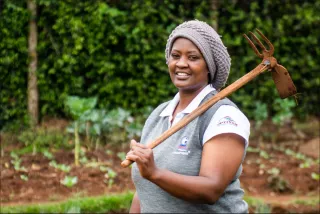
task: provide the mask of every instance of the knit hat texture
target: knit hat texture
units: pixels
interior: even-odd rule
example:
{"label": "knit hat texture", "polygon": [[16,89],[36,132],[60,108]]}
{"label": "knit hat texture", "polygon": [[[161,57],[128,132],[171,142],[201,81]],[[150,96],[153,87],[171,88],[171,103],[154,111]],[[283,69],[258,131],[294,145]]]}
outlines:
{"label": "knit hat texture", "polygon": [[225,84],[227,80],[230,70],[231,63],[231,59],[228,53],[227,49],[224,45],[220,37],[214,29],[206,23],[201,21],[195,20],[191,20],[193,21],[188,21],[181,24],[174,29],[170,35],[167,41],[165,53],[166,61],[167,65],[170,55],[170,54],[174,41],[178,38],[182,37],[191,40],[198,48],[201,52],[205,60],[210,73],[211,80],[210,81],[214,88],[218,89],[222,88]]}

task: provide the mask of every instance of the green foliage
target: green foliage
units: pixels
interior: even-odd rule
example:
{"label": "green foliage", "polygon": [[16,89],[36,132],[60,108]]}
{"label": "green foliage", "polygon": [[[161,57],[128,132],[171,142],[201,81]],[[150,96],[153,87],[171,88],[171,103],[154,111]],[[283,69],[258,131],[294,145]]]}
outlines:
{"label": "green foliage", "polygon": [[74,127],[75,147],[74,151],[75,161],[75,165],[78,166],[79,164],[80,142],[79,133],[79,125],[86,121],[88,117],[91,113],[97,102],[97,98],[96,97],[88,98],[82,98],[75,96],[67,96],[65,101],[65,105],[68,109],[75,121],[74,122]]}
{"label": "green foliage", "polygon": [[129,192],[117,195],[112,195],[93,197],[85,197],[81,198],[77,197],[69,199],[66,201],[55,203],[50,203],[48,204],[44,203],[29,205],[5,206],[6,205],[1,206],[0,213],[34,213],[32,214],[39,213],[64,213],[71,210],[76,212],[81,211],[81,213],[128,213],[129,209],[133,196],[133,192]]}
{"label": "green foliage", "polygon": [[65,105],[68,109],[75,120],[85,120],[88,114],[90,114],[92,110],[96,105],[97,103],[97,99],[96,97],[88,98],[82,98],[75,96],[69,96],[66,98]]}
{"label": "green foliage", "polygon": [[47,158],[51,160],[54,159],[54,155],[46,149],[42,151],[43,155]]}
{"label": "green foliage", "polygon": [[311,175],[312,179],[319,181],[320,179],[320,174],[318,173],[314,173],[314,171]]}
{"label": "green foliage", "polygon": [[[135,137],[139,138],[141,135],[142,125],[141,121],[141,117],[134,118],[129,111],[119,108],[113,109],[108,112],[103,109],[96,109],[91,108],[86,110],[81,114],[79,113],[76,121],[70,124],[67,128],[67,132],[71,133],[75,133],[75,125],[77,122],[79,127],[78,132],[82,135],[86,135],[86,139],[90,141],[88,146],[92,146],[93,143],[96,142],[96,149],[99,142],[106,142],[110,141],[114,143],[122,142],[120,143],[126,142],[130,139]],[[73,97],[73,99],[78,101],[83,99],[89,101],[91,98],[85,98]],[[90,106],[93,107],[94,105]]]}
{"label": "green foliage", "polygon": [[20,178],[25,181],[28,181],[28,176],[24,175],[20,175]]}
{"label": "green foliage", "polygon": [[70,188],[74,186],[76,183],[77,185],[78,180],[77,176],[65,176],[63,180],[60,181],[60,183]]}
{"label": "green foliage", "polygon": [[15,152],[11,152],[10,155],[12,159],[11,162],[13,166],[16,171],[27,172],[27,169],[23,166],[21,166],[22,159],[21,161],[21,159]]}
{"label": "green foliage", "polygon": [[115,171],[108,167],[107,169],[107,173],[105,175],[106,180],[103,181],[107,184],[108,184],[108,187],[111,188],[114,182],[115,177],[116,179],[117,173]]}
{"label": "green foliage", "polygon": [[27,112],[26,100],[27,86],[27,72],[28,68],[26,64],[28,59],[27,50],[27,41],[28,29],[27,31],[29,16],[26,7],[26,1],[5,1],[1,11],[0,28],[0,78],[1,82],[0,87],[0,130],[4,124],[14,118],[15,119],[22,118]]}
{"label": "green foliage", "polygon": [[255,107],[253,115],[253,118],[256,123],[256,125],[255,123],[257,129],[260,128],[264,120],[265,121],[268,117],[268,113],[267,104],[260,102],[262,101],[258,101],[256,102],[255,103]]}
{"label": "green foliage", "polygon": [[263,203],[259,204],[258,204],[255,209],[255,212],[253,213],[262,213],[267,214],[272,213],[272,209],[270,205]]}
{"label": "green foliage", "polygon": [[32,129],[27,129],[22,132],[19,134],[18,139],[21,143],[24,143],[26,147],[27,146],[31,145],[33,148],[33,155],[37,152],[43,151],[44,152],[49,148],[67,148],[71,147],[68,144],[69,137],[65,134],[60,131],[47,129],[45,128],[35,128],[34,130]]}
{"label": "green foliage", "polygon": [[[227,47],[232,59],[231,73],[227,83],[230,84],[240,77],[254,68],[261,61],[255,55],[245,39],[243,39],[242,34],[253,30],[258,27],[270,40],[274,44],[275,52],[274,56],[278,59],[278,62],[287,68],[297,88],[298,92],[302,93],[299,97],[299,106],[292,109],[296,116],[301,118],[309,114],[318,114],[316,107],[319,102],[319,97],[315,89],[320,87],[320,83],[317,72],[320,68],[319,59],[320,50],[317,47],[320,28],[316,27],[320,22],[320,17],[316,15],[316,11],[320,9],[320,0],[314,0],[301,2],[295,1],[277,1],[273,0],[269,1],[223,1],[219,11],[219,33],[223,36],[222,39]],[[231,96],[231,99],[238,103],[250,118],[254,118],[255,102],[262,101],[267,105],[268,111],[271,118],[275,113],[274,104],[273,100],[279,96],[276,90],[270,74],[267,72],[261,75],[252,82],[248,84]]]}
{"label": "green foliage", "polygon": [[[40,93],[40,115],[64,116],[64,101],[69,94],[81,97],[97,97],[99,101],[98,108],[109,110],[121,107],[137,114],[145,114],[147,108],[153,108],[172,97],[176,90],[170,80],[164,58],[165,45],[169,34],[175,26],[183,21],[196,18],[212,24],[218,21],[219,32],[232,58],[231,71],[227,86],[251,70],[260,62],[241,35],[258,28],[272,41],[275,47],[275,58],[288,69],[299,92],[299,105],[288,109],[298,117],[303,117],[312,114],[318,114],[318,94],[316,89],[320,86],[318,75],[320,69],[318,41],[320,16],[316,15],[320,8],[320,0],[313,0],[301,2],[291,0],[286,2],[273,0],[247,1],[219,1],[219,11],[208,10],[212,1],[195,0],[191,1],[159,1],[145,0],[142,5],[140,1],[114,1],[110,0],[84,1],[68,0],[64,1],[54,0],[37,0],[38,10],[37,24],[38,28],[38,85]],[[0,130],[5,125],[15,120],[20,120],[27,114],[28,32],[29,15],[25,1],[4,0],[2,7],[0,25],[0,83]],[[278,96],[270,74],[267,72],[235,93],[231,97],[250,119],[264,120],[267,114],[272,118],[279,113],[273,100]],[[218,20],[213,20],[213,16],[218,16]],[[276,121],[281,121],[280,116]],[[260,105],[255,103],[261,101]]]}
{"label": "green foliage", "polygon": [[62,171],[66,173],[70,172],[71,168],[72,167],[64,164],[57,164],[55,160],[52,160],[49,164],[49,166],[51,166]]}
{"label": "green foliage", "polygon": [[281,98],[276,98],[278,99],[275,99],[273,107],[276,112],[276,113],[272,118],[272,122],[277,125],[280,126],[284,125],[286,122],[290,121],[290,120],[293,116],[292,108],[296,105],[295,104],[293,100],[287,100],[289,99],[283,100],[279,99]]}
{"label": "green foliage", "polygon": [[277,168],[273,167],[267,171],[270,176],[267,178],[268,182],[268,184],[274,191],[279,192],[287,192],[292,190],[288,181],[283,178],[280,174],[280,170]]}

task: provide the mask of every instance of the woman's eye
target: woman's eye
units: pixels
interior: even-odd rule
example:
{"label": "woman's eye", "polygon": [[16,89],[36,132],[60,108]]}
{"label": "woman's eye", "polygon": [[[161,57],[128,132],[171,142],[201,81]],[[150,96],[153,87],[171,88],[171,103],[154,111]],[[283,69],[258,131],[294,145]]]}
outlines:
{"label": "woman's eye", "polygon": [[189,59],[192,60],[196,60],[200,57],[196,56],[189,56]]}
{"label": "woman's eye", "polygon": [[171,57],[175,59],[180,57],[179,56],[178,54],[173,54],[175,53],[171,54]]}

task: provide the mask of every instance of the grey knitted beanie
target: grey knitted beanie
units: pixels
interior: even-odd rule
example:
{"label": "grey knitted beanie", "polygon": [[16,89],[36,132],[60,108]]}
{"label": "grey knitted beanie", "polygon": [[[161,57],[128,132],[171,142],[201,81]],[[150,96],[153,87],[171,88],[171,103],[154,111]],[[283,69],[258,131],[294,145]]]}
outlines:
{"label": "grey knitted beanie", "polygon": [[167,41],[165,53],[166,61],[167,65],[169,59],[172,46],[175,40],[180,37],[186,38],[192,41],[198,48],[201,52],[205,60],[210,73],[211,80],[210,81],[214,88],[218,89],[222,88],[225,84],[227,80],[229,74],[231,63],[231,59],[220,37],[214,29],[206,23],[201,21],[195,20],[191,20],[193,21],[188,21],[181,24],[174,29],[170,35]]}

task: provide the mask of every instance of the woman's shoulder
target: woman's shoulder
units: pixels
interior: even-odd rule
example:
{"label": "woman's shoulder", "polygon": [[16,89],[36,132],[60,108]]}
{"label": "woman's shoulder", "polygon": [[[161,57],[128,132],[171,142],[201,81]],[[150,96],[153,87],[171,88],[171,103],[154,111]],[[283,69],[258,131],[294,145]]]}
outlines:
{"label": "woman's shoulder", "polygon": [[167,101],[163,103],[162,103],[155,108],[150,115],[159,115],[167,106],[170,102],[171,100]]}
{"label": "woman's shoulder", "polygon": [[221,105],[217,110],[215,115],[213,116],[216,118],[234,118],[238,120],[240,122],[246,124],[250,126],[250,123],[247,117],[240,109],[235,106],[231,105]]}

